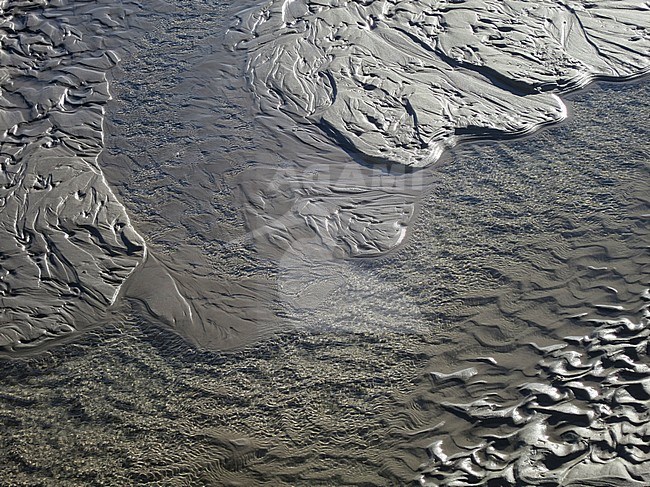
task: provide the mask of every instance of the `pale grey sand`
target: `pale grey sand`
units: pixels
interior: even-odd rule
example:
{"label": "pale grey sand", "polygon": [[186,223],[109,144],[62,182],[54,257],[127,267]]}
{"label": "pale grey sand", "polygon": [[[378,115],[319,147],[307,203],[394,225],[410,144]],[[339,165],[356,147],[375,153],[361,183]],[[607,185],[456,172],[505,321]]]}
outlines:
{"label": "pale grey sand", "polygon": [[145,253],[144,241],[133,227],[125,210],[105,180],[98,158],[103,149],[103,126],[105,105],[111,98],[106,72],[120,60],[117,52],[110,49],[121,29],[126,28],[127,9],[111,2],[83,2],[72,6],[34,2],[2,2],[0,27],[2,31],[0,117],[1,130],[0,247],[0,354],[29,353],[73,336],[88,326],[110,319],[110,309],[117,301],[121,286],[142,260]]}
{"label": "pale grey sand", "polygon": [[[7,228],[1,266],[35,257],[29,272],[7,273],[3,309],[24,307],[33,314],[6,321],[4,349],[0,378],[0,483],[8,485],[613,485],[648,485],[648,226],[648,82],[595,86],[569,103],[575,116],[566,123],[522,140],[458,146],[440,166],[411,171],[394,164],[361,165],[318,128],[278,112],[257,113],[240,74],[245,52],[224,53],[222,35],[236,12],[213,2],[178,2],[163,8],[122,4],[126,9],[81,2],[3,4],[3,14],[13,23],[6,36],[26,37],[6,52],[50,63],[39,29],[56,38],[51,22],[74,40],[98,29],[85,45],[123,57],[116,69],[102,63],[115,57],[92,56],[98,82],[90,83],[79,108],[40,102],[53,116],[23,107],[20,96],[12,98],[16,116],[36,118],[4,133],[3,150],[20,140],[36,157],[19,156],[17,162],[45,177],[17,188],[28,194],[24,220],[3,209]],[[75,152],[56,162],[39,156],[52,149],[38,145],[62,127]],[[87,207],[73,207],[88,213],[96,228],[69,217],[80,180],[88,187]],[[74,277],[63,257],[89,273],[78,296],[63,292]],[[13,235],[33,227],[43,245],[22,248]],[[33,84],[62,82],[37,73],[36,80],[14,84],[31,97]],[[84,52],[61,56],[61,64],[84,61]],[[62,305],[73,311],[57,322]],[[51,331],[55,321],[69,340]],[[74,117],[57,118],[63,107]],[[230,353],[205,350],[234,347]]]}
{"label": "pale grey sand", "polygon": [[[226,350],[249,344],[286,328],[286,317],[321,304],[329,292],[341,287],[340,273],[346,257],[378,257],[404,244],[421,199],[437,176],[435,166],[420,172],[409,167],[430,164],[464,135],[520,135],[565,117],[567,108],[556,95],[599,78],[624,79],[642,75],[648,68],[647,7],[630,2],[567,5],[548,2],[532,7],[524,3],[370,2],[330,3],[273,2],[236,13],[242,6],[215,5],[219,19],[205,18],[195,9],[193,30],[180,39],[175,32],[184,21],[184,4],[122,4],[47,2],[35,1],[4,6],[4,153],[3,264],[1,351],[8,355],[36,352],[96,325],[127,316],[130,310],[171,328],[198,347]],[[361,165],[333,143],[342,138],[374,162]],[[240,255],[242,268],[223,263],[233,251]],[[116,98],[107,121],[104,113],[113,89]]]}
{"label": "pale grey sand", "polygon": [[442,1],[333,1],[276,0],[242,12],[239,24],[229,33],[234,46],[248,53],[247,76],[262,112],[270,114],[281,110],[300,122],[320,125],[335,140],[370,161],[388,161],[411,166],[425,166],[435,162],[445,149],[466,138],[527,134],[546,124],[560,121],[566,117],[565,105],[554,93],[564,93],[600,78],[630,78],[647,72],[650,67],[650,40],[647,30],[650,25],[650,6],[638,1],[601,2],[496,0]]}

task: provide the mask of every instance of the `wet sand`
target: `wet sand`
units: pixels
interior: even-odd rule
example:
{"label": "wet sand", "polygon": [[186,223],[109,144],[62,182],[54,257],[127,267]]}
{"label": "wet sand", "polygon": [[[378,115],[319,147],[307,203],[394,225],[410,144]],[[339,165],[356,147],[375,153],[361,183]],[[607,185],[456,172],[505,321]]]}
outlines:
{"label": "wet sand", "polygon": [[[450,478],[450,471],[465,477],[467,486],[481,483],[458,466],[471,448],[483,449],[490,434],[505,437],[493,447],[506,456],[492,472],[507,474],[508,464],[516,464],[511,448],[529,452],[542,435],[507,437],[514,429],[507,414],[490,422],[486,413],[473,431],[459,405],[481,400],[502,401],[495,411],[535,401],[539,419],[554,417],[552,435],[562,435],[574,424],[578,438],[568,434],[556,466],[572,447],[581,454],[588,443],[607,453],[603,432],[618,442],[605,458],[636,462],[635,476],[647,462],[643,432],[647,421],[647,400],[634,382],[647,366],[647,269],[647,132],[643,123],[647,89],[642,85],[600,87],[575,101],[575,119],[526,141],[463,148],[454,154],[456,167],[447,166],[422,206],[411,238],[402,249],[381,260],[347,264],[345,289],[331,294],[322,306],[300,316],[303,326],[251,348],[228,354],[201,353],[157,328],[131,323],[101,329],[77,342],[28,360],[3,364],[2,391],[2,476],[11,485],[338,485],[416,485],[420,475],[429,483]],[[591,386],[620,392],[592,400],[574,384],[572,394],[559,376],[573,363],[571,382],[588,380],[596,364],[608,355],[590,356],[612,328],[624,339],[619,359],[604,365]],[[563,403],[587,413],[600,403],[613,410],[598,417],[602,422],[590,432],[584,419],[570,420],[551,406]],[[636,329],[604,322],[622,318],[644,327]],[[622,485],[625,472],[609,471],[617,477],[599,485]],[[566,344],[569,349],[536,351],[528,342],[543,347]],[[601,331],[602,339],[566,339]],[[443,377],[473,367],[481,373]],[[567,351],[583,354],[559,365]],[[406,300],[418,313],[404,313]],[[439,455],[459,456],[435,463]],[[566,459],[571,464],[585,460],[578,456]],[[637,397],[631,406],[624,391]],[[621,415],[630,406],[637,416]],[[410,332],[418,322],[425,331]],[[477,406],[468,413],[479,416]]]}
{"label": "wet sand", "polygon": [[464,140],[486,137],[523,135],[566,118],[565,105],[557,95],[579,88],[597,79],[629,79],[648,72],[648,7],[637,2],[539,2],[466,0],[461,2],[441,0],[410,1],[316,2],[276,0],[245,10],[238,15],[239,23],[228,33],[234,47],[247,53],[246,73],[261,112],[271,115],[280,110],[300,122],[318,125],[337,142],[369,161],[387,161],[419,168],[436,162],[444,150]]}
{"label": "wet sand", "polygon": [[[102,233],[70,239],[80,249],[91,249],[89,263],[120,271],[105,283],[95,278],[82,289],[97,300],[64,296],[45,287],[11,285],[44,307],[27,319],[35,336],[25,339],[25,320],[7,323],[20,339],[2,344],[6,353],[22,359],[2,362],[0,479],[8,485],[516,485],[647,485],[648,481],[648,206],[647,83],[600,85],[574,96],[570,121],[523,140],[461,145],[437,166],[414,172],[389,164],[361,165],[321,133],[285,124],[279,134],[266,130],[274,118],[255,120],[250,95],[209,74],[229,70],[213,40],[233,11],[207,2],[177,5],[173,11],[127,21],[140,50],[124,50],[118,68],[111,68],[111,97],[80,104],[103,119],[105,151],[99,154],[96,133],[83,134],[89,155],[68,154],[61,185],[76,167],[99,167],[92,182]],[[53,249],[66,244],[64,219],[33,211],[48,230],[41,249],[56,283],[71,281]],[[87,323],[71,312],[74,328],[37,332],[59,300],[73,306],[91,306]],[[4,295],[3,309],[34,306]],[[108,227],[114,223],[129,234],[126,240]],[[52,348],[70,331],[74,342]],[[118,295],[122,303],[99,316]],[[151,51],[156,62],[136,54]],[[205,349],[235,347],[227,353]],[[28,168],[40,167],[24,157]]]}
{"label": "wet sand", "polygon": [[[499,5],[428,3],[418,6],[380,1],[345,6],[272,2],[268,5],[155,4],[53,3],[35,1],[8,6],[4,16],[7,33],[5,99],[3,224],[8,237],[3,245],[0,354],[14,357],[34,353],[129,314],[173,330],[197,347],[214,350],[235,349],[287,329],[287,318],[315,307],[344,284],[340,276],[348,258],[377,258],[399,247],[407,238],[421,200],[438,178],[434,165],[444,150],[462,140],[523,135],[566,117],[566,104],[556,96],[601,78],[623,80],[643,75],[648,69],[647,9],[632,3],[563,6],[543,4],[532,9],[517,1]],[[321,104],[323,83],[328,84],[331,97]],[[473,54],[458,49],[466,40]],[[374,72],[368,54],[378,60]]]}

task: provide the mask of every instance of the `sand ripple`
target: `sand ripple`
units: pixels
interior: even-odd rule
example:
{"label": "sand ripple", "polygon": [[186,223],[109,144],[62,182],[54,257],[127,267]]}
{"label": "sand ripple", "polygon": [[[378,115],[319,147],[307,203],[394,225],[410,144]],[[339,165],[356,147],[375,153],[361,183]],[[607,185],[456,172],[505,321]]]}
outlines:
{"label": "sand ripple", "polygon": [[434,163],[445,149],[466,138],[519,135],[531,132],[544,125],[563,120],[567,116],[564,104],[555,94],[578,88],[597,78],[620,79],[641,75],[650,68],[648,60],[650,15],[647,3],[635,1],[486,1],[450,1],[430,0],[419,2],[393,0],[343,1],[274,0],[242,13],[231,33],[231,44],[248,52],[248,79],[263,112],[277,117],[278,110],[292,116],[299,123],[317,124],[333,139],[369,161],[388,161],[416,167]]}
{"label": "sand ripple", "polygon": [[[470,402],[442,402],[441,406],[464,426],[456,430],[447,430],[449,436],[433,441],[427,449],[430,459],[423,469],[421,484],[429,486],[474,485],[542,485],[645,485],[650,475],[650,379],[650,365],[647,361],[650,311],[647,304],[640,319],[593,320],[597,330],[585,336],[566,338],[563,344],[544,346],[529,343],[527,352],[539,356],[537,364],[531,370],[520,370],[502,366],[496,360],[476,359],[480,372],[474,367],[450,374],[431,373],[434,387],[439,390],[453,382],[463,382],[468,389],[494,391]],[[496,387],[505,375],[517,379],[516,384],[501,384],[504,389],[516,390],[515,401],[507,401]]]}
{"label": "sand ripple", "polygon": [[116,300],[122,284],[144,258],[144,242],[132,226],[124,209],[109,187],[97,162],[103,147],[103,128],[104,106],[110,98],[106,72],[118,62],[118,54],[109,48],[112,34],[124,27],[128,13],[121,4],[90,2],[65,3],[33,0],[17,2],[0,2],[0,29],[2,33],[0,97],[0,231],[0,354],[33,350],[46,343],[73,335],[89,324],[99,322]]}

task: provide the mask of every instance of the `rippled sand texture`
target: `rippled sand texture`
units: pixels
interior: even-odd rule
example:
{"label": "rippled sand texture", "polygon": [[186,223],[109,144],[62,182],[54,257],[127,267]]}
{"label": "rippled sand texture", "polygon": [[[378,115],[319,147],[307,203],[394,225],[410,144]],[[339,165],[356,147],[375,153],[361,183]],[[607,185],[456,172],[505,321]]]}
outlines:
{"label": "rippled sand texture", "polygon": [[128,13],[121,3],[36,1],[0,2],[0,27],[2,48],[0,52],[0,147],[1,164],[0,209],[0,353],[34,350],[52,340],[66,337],[101,319],[115,302],[122,284],[143,259],[144,242],[131,225],[125,210],[108,186],[97,161],[103,146],[104,106],[111,97],[105,73],[119,61],[111,46],[125,27]]}
{"label": "rippled sand texture", "polygon": [[[526,186],[526,197],[513,207],[520,186],[504,174],[485,174],[486,183],[500,181],[498,191],[509,195],[494,206],[490,194],[469,190],[474,196],[474,209],[485,214],[485,251],[472,249],[454,253],[462,260],[463,253],[478,255],[467,265],[490,270],[489,285],[476,283],[463,300],[468,319],[461,327],[467,335],[426,367],[429,375],[413,396],[418,407],[412,410],[413,429],[407,437],[426,448],[428,459],[420,466],[422,486],[482,485],[643,486],[650,482],[650,356],[650,261],[648,257],[648,159],[647,128],[628,126],[632,143],[625,151],[617,146],[624,136],[618,130],[611,134],[584,125],[572,133],[577,147],[586,154],[569,156],[557,147],[545,149],[542,143],[529,146],[536,161],[572,162],[582,174],[573,178],[558,167],[564,183],[538,180]],[[610,103],[612,90],[598,91],[600,108],[589,117],[614,120],[613,113],[633,120],[636,108],[647,114],[648,103],[630,96],[628,109],[622,111]],[[612,172],[593,171],[592,161],[598,160],[587,134],[595,135],[607,149]],[[523,236],[526,227],[542,225],[553,214],[553,233],[532,239],[512,239],[513,232]],[[511,245],[513,255],[521,252],[531,258],[527,263],[503,265],[497,247]],[[530,220],[526,198],[534,198],[540,211]],[[520,181],[532,177],[523,165]],[[572,178],[573,191],[561,190]],[[629,186],[613,188],[629,177]],[[510,228],[502,226],[505,220],[517,225]],[[635,161],[642,170],[638,173],[632,170]],[[491,256],[483,262],[480,254]]]}
{"label": "rippled sand texture", "polygon": [[[330,487],[445,485],[518,486],[602,486],[649,485],[647,366],[649,262],[648,127],[649,85],[640,83],[597,86],[574,101],[575,118],[529,139],[504,143],[461,146],[452,151],[453,163],[439,168],[406,245],[380,259],[349,259],[339,267],[345,286],[286,333],[228,354],[200,352],[180,340],[134,323],[117,322],[36,357],[0,363],[0,477],[7,486],[76,487],[82,485]],[[179,34],[193,30],[196,2],[188,2],[187,14]],[[236,252],[222,262],[241,273]],[[185,145],[185,135],[179,134],[173,152]],[[205,14],[217,14],[207,0]],[[422,327],[413,333],[412,320]]]}
{"label": "rippled sand texture", "polygon": [[[436,4],[372,2],[309,6],[296,2],[251,8],[227,40],[241,48],[226,56],[222,36],[233,15],[228,6],[220,4],[191,7],[183,2],[138,4],[130,2],[3,2],[3,153],[2,223],[7,233],[1,244],[3,285],[0,353],[20,355],[106,320],[125,316],[120,303],[130,300],[139,315],[172,328],[195,345],[213,349],[236,348],[285,328],[287,316],[301,324],[305,310],[315,310],[348,284],[339,276],[348,265],[341,257],[376,257],[402,245],[415,218],[419,198],[436,178],[432,172],[406,171],[404,165],[365,166],[355,163],[314,125],[349,142],[372,159],[418,166],[435,159],[457,134],[521,133],[565,116],[565,106],[551,91],[580,86],[596,76],[623,78],[640,74],[645,68],[647,7],[618,2],[611,9],[586,3],[584,9],[509,3],[492,5],[464,3]],[[247,55],[250,80],[272,130],[262,135],[247,113],[250,103],[241,74]],[[111,82],[121,91],[112,103],[107,78],[125,52],[124,71]],[[455,42],[477,47],[472,58],[458,52]],[[297,129],[291,118],[278,116],[277,107],[306,122]],[[136,233],[121,203],[127,207],[148,244]],[[503,57],[502,50],[512,49],[525,57]],[[203,8],[217,11],[217,20],[201,14]],[[497,49],[497,31],[509,47]],[[124,114],[104,120],[108,108]],[[393,295],[391,286],[369,285]],[[120,194],[118,202],[102,174]],[[250,232],[243,231],[241,206]],[[473,24],[478,33],[460,31]],[[101,153],[106,139],[112,150]],[[419,314],[408,298],[405,305]]]}
{"label": "rippled sand texture", "polygon": [[[540,346],[532,341],[518,353],[536,355],[539,361],[534,367],[522,368],[527,361],[514,362],[518,352],[509,354],[505,365],[490,356],[467,360],[470,367],[447,374],[431,372],[434,387],[439,393],[459,383],[480,397],[467,402],[443,401],[439,405],[456,420],[446,424],[443,415],[435,431],[441,436],[426,447],[431,459],[423,468],[422,485],[439,486],[462,485],[529,485],[608,485],[645,486],[650,479],[650,365],[647,361],[650,311],[647,304],[639,313],[640,319],[591,320],[597,329],[588,335],[565,338],[563,344]],[[650,301],[649,290],[642,298]]]}
{"label": "rippled sand texture", "polygon": [[566,118],[565,104],[554,94],[580,87],[597,78],[628,78],[645,73],[650,66],[649,47],[650,6],[641,1],[482,1],[401,1],[397,0],[335,1],[274,0],[244,12],[230,36],[234,47],[248,51],[248,78],[262,111],[270,115],[280,110],[301,122],[318,124],[332,138],[367,159],[393,162],[416,167],[432,164],[445,149],[468,137],[523,135],[543,126]]}
{"label": "rippled sand texture", "polygon": [[[132,133],[148,119],[139,112],[116,130],[122,138],[118,153],[108,154],[104,147],[114,120],[104,120],[110,103],[120,103],[112,98],[112,76],[123,57],[140,66],[126,78],[130,87],[139,84],[158,68],[166,69],[163,78],[185,66],[187,59],[174,59],[172,67],[165,65],[153,46],[145,52],[146,36],[155,34],[163,22],[175,21],[173,4],[148,1],[146,14],[138,3],[100,1],[38,1],[2,3],[2,109],[0,116],[5,130],[2,139],[2,211],[0,222],[5,233],[0,240],[1,313],[0,318],[0,354],[17,357],[42,350],[91,326],[125,318],[132,310],[160,326],[169,326],[196,345],[215,349],[231,348],[253,341],[271,330],[270,301],[267,279],[228,278],[203,262],[201,252],[186,251],[184,228],[186,215],[177,208],[184,205],[209,205],[216,193],[213,186],[191,188],[178,205],[168,205],[164,198],[153,201],[153,209],[131,206],[129,210],[141,210],[136,232],[122,203],[146,191],[148,196],[161,197],[144,184],[117,198],[110,187],[120,189],[125,167],[108,183],[103,170],[118,167],[125,147],[138,141],[140,151],[146,146]],[[155,210],[163,210],[164,218],[182,215],[183,221],[174,220],[173,248],[183,259],[171,260],[164,246],[149,247],[138,233],[141,227],[154,234],[150,221],[156,218]],[[198,211],[188,219],[196,237],[209,242],[225,236],[202,228],[206,215]],[[184,159],[183,174],[174,173],[174,180],[162,179],[145,182],[174,191],[191,170]],[[138,155],[140,164],[159,151],[167,134],[156,133],[152,149]],[[201,174],[214,181],[224,165],[217,168],[202,167]],[[212,70],[200,73],[201,83],[215,75],[214,66]],[[136,177],[142,179],[152,175],[138,167]],[[166,43],[178,43],[173,33],[167,33]],[[162,51],[173,56],[180,51],[168,47]],[[143,92],[136,106],[153,95]],[[168,121],[158,118],[155,125],[162,128]],[[215,27],[205,45],[214,43]],[[195,21],[192,36],[201,31]]]}

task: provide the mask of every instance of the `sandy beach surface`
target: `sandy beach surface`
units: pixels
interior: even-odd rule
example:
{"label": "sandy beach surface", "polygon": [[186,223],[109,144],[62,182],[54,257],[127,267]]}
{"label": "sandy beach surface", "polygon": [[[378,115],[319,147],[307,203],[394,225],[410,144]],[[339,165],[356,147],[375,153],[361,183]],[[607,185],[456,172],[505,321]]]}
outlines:
{"label": "sandy beach surface", "polygon": [[[560,11],[550,2],[530,13],[517,1],[501,9],[454,2],[422,2],[443,16],[410,11],[407,2],[323,2],[268,2],[267,8],[211,2],[52,1],[0,2],[3,34],[0,103],[2,171],[0,259],[0,484],[10,486],[146,485],[391,486],[645,486],[650,484],[650,269],[648,220],[650,216],[647,57],[647,10],[633,3],[600,2]],[[429,46],[443,64],[406,65],[399,55],[441,33],[448,39]],[[527,28],[554,49],[514,62]],[[377,58],[387,38],[398,51],[355,73],[344,70],[350,49],[366,62]],[[455,93],[442,108],[423,101],[427,84]],[[350,28],[330,37],[313,34],[344,20]],[[496,19],[465,32],[475,15]],[[378,120],[377,113],[403,121],[404,127]],[[620,79],[573,91],[599,78]],[[287,68],[293,55],[311,62]],[[350,81],[334,100],[333,85]],[[557,52],[557,35],[565,41],[562,57]]]}

